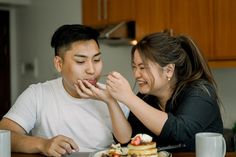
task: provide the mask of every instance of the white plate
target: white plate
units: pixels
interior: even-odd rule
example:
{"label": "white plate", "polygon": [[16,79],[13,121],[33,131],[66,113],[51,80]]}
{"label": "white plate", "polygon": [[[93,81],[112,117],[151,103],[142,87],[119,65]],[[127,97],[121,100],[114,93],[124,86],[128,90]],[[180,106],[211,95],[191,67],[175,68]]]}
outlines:
{"label": "white plate", "polygon": [[172,154],[166,151],[161,151],[158,153],[158,157],[172,157]]}
{"label": "white plate", "polygon": [[106,154],[108,150],[101,150],[103,151],[98,151],[91,153],[90,153],[89,157],[101,157],[104,152]]}
{"label": "white plate", "polygon": [[[89,157],[101,157],[103,153],[106,154],[108,150],[107,148],[106,150],[98,151],[91,153],[90,153]],[[158,157],[172,157],[172,154],[166,151],[162,151],[158,152]]]}

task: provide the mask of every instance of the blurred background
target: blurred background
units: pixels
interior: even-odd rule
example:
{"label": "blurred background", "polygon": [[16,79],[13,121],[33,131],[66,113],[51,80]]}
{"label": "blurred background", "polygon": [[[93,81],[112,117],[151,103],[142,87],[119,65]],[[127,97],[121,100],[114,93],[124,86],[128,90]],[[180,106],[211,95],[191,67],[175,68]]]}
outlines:
{"label": "blurred background", "polygon": [[[86,2],[79,0],[0,0],[0,86],[0,100],[1,116],[6,112],[20,94],[32,83],[43,82],[58,77],[58,75],[53,65],[54,52],[50,45],[50,40],[53,33],[58,27],[64,24],[74,24],[74,23],[91,25],[97,28],[102,28],[112,23],[119,23],[123,21],[130,20],[135,21],[135,36],[131,36],[130,38],[139,40],[142,36],[150,33],[167,29],[171,32],[179,32],[190,35],[197,42],[207,58],[211,66],[213,73],[218,85],[218,91],[223,103],[223,119],[225,128],[232,128],[236,120],[236,55],[235,38],[236,32],[233,28],[232,21],[236,21],[235,12],[236,6],[236,2],[232,0],[210,0],[205,2],[205,0],[197,0],[192,4],[186,0],[129,0],[125,1],[97,0],[85,0]],[[101,40],[100,45],[104,63],[104,74],[114,70],[118,71],[124,75],[129,81],[133,85],[130,57],[130,52],[132,45],[125,41],[111,43]],[[93,18],[106,19],[101,22],[94,21]],[[223,13],[218,13],[218,8]],[[115,36],[114,40],[120,38]],[[178,13],[178,9],[183,11]],[[189,11],[187,15],[184,11]],[[228,26],[225,22],[229,22]]]}

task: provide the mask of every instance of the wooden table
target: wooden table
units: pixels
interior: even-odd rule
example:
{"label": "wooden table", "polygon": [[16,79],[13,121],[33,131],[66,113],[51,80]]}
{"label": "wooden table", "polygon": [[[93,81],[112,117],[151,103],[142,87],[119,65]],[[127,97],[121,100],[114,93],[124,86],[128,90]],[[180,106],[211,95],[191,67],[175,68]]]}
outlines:
{"label": "wooden table", "polygon": [[11,153],[11,157],[45,157],[43,155],[37,154],[33,154],[19,153]]}
{"label": "wooden table", "polygon": [[[17,153],[13,153],[12,152],[11,157],[44,157],[43,155],[37,154],[31,154]],[[173,152],[172,157],[195,157],[195,153],[174,153]],[[227,152],[226,156],[224,157],[236,157],[236,152]]]}
{"label": "wooden table", "polygon": [[[195,153],[186,153],[180,152],[182,153],[174,153],[173,152],[172,157],[195,157]],[[225,157],[236,157],[236,152],[227,152]]]}

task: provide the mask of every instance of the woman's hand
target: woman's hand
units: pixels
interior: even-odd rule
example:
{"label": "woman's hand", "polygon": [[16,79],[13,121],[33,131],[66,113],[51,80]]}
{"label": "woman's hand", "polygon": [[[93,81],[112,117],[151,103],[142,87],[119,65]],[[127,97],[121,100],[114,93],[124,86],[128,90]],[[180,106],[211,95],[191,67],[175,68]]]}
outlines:
{"label": "woman's hand", "polygon": [[119,101],[125,103],[126,105],[125,101],[130,98],[130,97],[134,95],[134,94],[131,88],[129,83],[120,73],[116,72],[113,72],[108,75],[106,83],[107,87],[107,88],[109,92],[112,96],[113,97]]}

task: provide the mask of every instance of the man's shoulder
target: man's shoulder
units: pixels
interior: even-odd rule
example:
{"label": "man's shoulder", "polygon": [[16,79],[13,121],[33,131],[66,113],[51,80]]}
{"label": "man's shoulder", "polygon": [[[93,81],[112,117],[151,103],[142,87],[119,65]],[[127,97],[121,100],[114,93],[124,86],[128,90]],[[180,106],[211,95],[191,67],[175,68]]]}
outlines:
{"label": "man's shoulder", "polygon": [[61,78],[55,78],[57,79],[49,80],[48,80],[44,82],[40,82],[33,84],[29,85],[28,90],[30,90],[35,92],[46,91],[44,90],[49,91],[50,89],[54,89],[54,88],[58,89],[60,86],[60,84]]}
{"label": "man's shoulder", "polygon": [[60,83],[61,79],[62,78],[55,78],[57,79],[48,80],[44,82],[40,82],[36,83],[30,85],[29,87],[37,87],[35,88],[40,87],[45,87],[49,86],[58,85]]}

